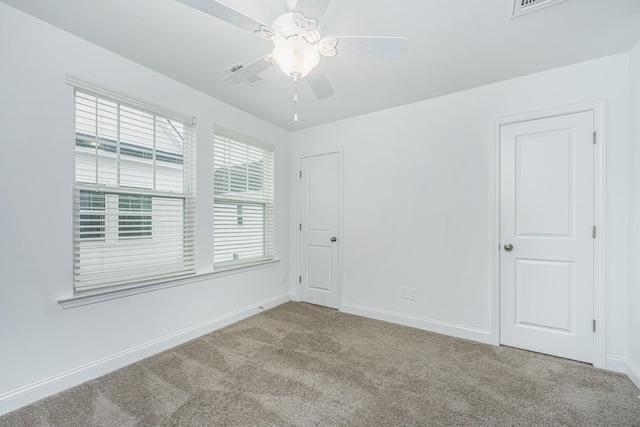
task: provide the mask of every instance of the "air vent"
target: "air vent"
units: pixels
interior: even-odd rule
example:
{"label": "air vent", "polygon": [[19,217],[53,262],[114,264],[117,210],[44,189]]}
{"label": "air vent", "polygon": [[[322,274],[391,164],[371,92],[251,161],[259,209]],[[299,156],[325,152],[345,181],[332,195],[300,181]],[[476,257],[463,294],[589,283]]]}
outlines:
{"label": "air vent", "polygon": [[523,14],[529,12],[563,1],[564,0],[515,0],[514,2],[513,17],[515,17]]}
{"label": "air vent", "polygon": [[226,71],[231,74],[232,73],[234,73],[244,67],[244,64],[238,63],[226,68]]}
{"label": "air vent", "polygon": [[254,85],[256,85],[264,81],[264,79],[258,75],[253,76],[244,81],[246,83],[253,86]]}
{"label": "air vent", "polygon": [[[246,83],[253,86],[258,84],[266,80],[258,75],[255,75],[255,76],[247,78],[244,83]],[[243,68],[245,64],[239,63],[238,63],[226,68],[227,72],[231,74],[236,72]]]}

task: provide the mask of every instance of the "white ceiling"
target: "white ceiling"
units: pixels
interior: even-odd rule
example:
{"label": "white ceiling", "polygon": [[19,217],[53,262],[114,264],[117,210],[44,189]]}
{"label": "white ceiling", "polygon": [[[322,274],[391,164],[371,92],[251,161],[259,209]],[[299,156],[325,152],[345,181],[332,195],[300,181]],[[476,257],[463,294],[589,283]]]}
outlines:
{"label": "white ceiling", "polygon": [[[337,92],[329,99],[317,100],[304,81],[299,84],[299,122],[293,122],[293,82],[275,66],[260,74],[266,80],[255,86],[223,82],[228,67],[239,62],[246,64],[269,52],[273,44],[250,33],[172,0],[0,0],[5,3],[247,112],[288,130],[295,130],[451,93],[527,74],[609,55],[628,51],[640,37],[640,0],[567,0],[512,19],[513,0],[332,0],[320,23],[323,36],[342,35],[404,36],[409,38],[409,52],[400,60],[379,60],[355,58],[322,58],[320,64]],[[277,16],[287,11],[284,0],[221,0],[226,4],[270,25]]]}

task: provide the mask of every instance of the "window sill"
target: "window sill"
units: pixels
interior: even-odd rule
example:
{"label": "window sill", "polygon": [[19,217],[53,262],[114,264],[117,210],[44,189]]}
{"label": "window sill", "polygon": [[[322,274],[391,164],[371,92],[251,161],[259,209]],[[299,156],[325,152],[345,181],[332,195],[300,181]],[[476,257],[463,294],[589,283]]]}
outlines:
{"label": "window sill", "polygon": [[79,295],[60,299],[56,302],[64,309],[68,309],[102,302],[169,288],[186,285],[203,281],[265,268],[271,267],[279,263],[279,259],[271,260],[245,266],[231,267],[220,271],[198,274],[183,278],[169,281],[145,285],[123,289],[118,289],[92,293],[84,295]]}

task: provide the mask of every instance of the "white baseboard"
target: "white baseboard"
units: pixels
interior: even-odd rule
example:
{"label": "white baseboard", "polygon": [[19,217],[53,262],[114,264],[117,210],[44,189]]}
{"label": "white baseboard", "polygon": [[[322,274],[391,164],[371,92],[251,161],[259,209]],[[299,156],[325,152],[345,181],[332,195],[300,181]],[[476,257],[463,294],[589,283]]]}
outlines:
{"label": "white baseboard", "polygon": [[289,295],[291,301],[300,302],[301,300],[297,294],[292,292]]}
{"label": "white baseboard", "polygon": [[621,373],[626,373],[628,364],[628,361],[626,357],[616,355],[608,354],[606,356],[604,369],[610,371]]}
{"label": "white baseboard", "polygon": [[386,310],[346,303],[342,303],[340,310],[346,313],[390,322],[455,337],[479,342],[494,345],[496,341],[491,331],[445,322],[420,317]]}
{"label": "white baseboard", "polygon": [[220,316],[194,326],[95,361],[72,369],[0,395],[0,415],[4,414],[41,399],[108,373],[211,332],[284,303],[290,300],[289,293],[260,302]]}
{"label": "white baseboard", "polygon": [[636,386],[639,390],[640,388],[640,368],[630,361],[628,361],[627,364],[627,368],[626,373],[627,375]]}

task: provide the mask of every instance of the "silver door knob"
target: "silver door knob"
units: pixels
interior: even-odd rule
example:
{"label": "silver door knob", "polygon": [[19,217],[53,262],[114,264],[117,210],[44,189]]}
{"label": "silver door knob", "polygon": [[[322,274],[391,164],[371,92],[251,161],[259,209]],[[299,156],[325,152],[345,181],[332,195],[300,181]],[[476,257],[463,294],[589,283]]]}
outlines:
{"label": "silver door knob", "polygon": [[335,236],[331,238],[331,242],[336,242],[337,240],[337,239]]}
{"label": "silver door knob", "polygon": [[504,247],[505,251],[510,252],[513,248],[512,244],[505,244]]}

